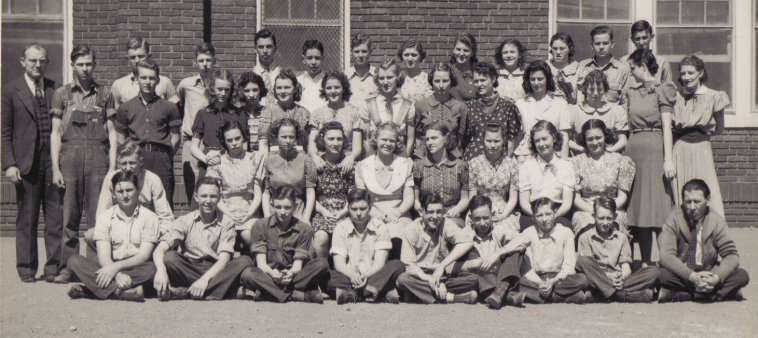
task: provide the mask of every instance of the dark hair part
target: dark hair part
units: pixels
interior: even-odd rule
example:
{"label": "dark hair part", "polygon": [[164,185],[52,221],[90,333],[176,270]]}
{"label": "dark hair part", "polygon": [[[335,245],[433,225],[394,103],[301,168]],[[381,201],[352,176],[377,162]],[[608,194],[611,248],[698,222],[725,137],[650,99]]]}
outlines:
{"label": "dark hair part", "polygon": [[653,31],[653,29],[651,25],[648,21],[644,20],[638,20],[631,25],[631,30],[630,30],[632,38],[635,33],[644,31],[652,35]]}
{"label": "dark hair part", "polygon": [[396,137],[396,146],[394,152],[395,154],[399,154],[403,152],[405,145],[405,140],[399,126],[393,122],[390,121],[382,122],[372,131],[369,141],[369,144],[372,150],[375,152],[377,151],[377,139],[380,132],[386,130],[395,133]]}
{"label": "dark hair part", "polygon": [[434,204],[443,204],[444,207],[444,201],[442,197],[439,192],[424,191],[420,196],[420,202],[424,210],[426,210],[429,205]]}
{"label": "dark hair part", "polygon": [[318,40],[312,39],[305,41],[302,48],[302,55],[306,55],[306,52],[311,49],[317,49],[320,53],[323,56],[325,52],[324,48],[323,43]]}
{"label": "dark hair part", "polygon": [[473,65],[472,70],[473,74],[479,74],[484,75],[490,78],[493,82],[493,87],[498,87],[498,72],[496,68],[493,64],[486,62],[478,62]]}
{"label": "dark hair part", "polygon": [[[700,78],[700,82],[703,83],[707,81],[708,77],[706,69],[703,60],[694,54],[691,54],[686,56],[681,60],[679,64],[679,69],[681,73],[682,67],[687,65],[694,66],[697,71],[701,71],[702,75]],[[679,80],[678,78],[679,83],[683,85],[680,76]]]}
{"label": "dark hair part", "polygon": [[344,151],[346,144],[346,138],[348,137],[345,133],[343,126],[340,122],[336,121],[332,121],[325,123],[319,131],[315,141],[316,142],[316,146],[319,151],[325,151],[326,149],[324,137],[327,132],[331,130],[338,130],[343,136],[343,140],[342,151]]}
{"label": "dark hair part", "polygon": [[682,189],[681,195],[683,200],[685,192],[698,190],[703,192],[705,198],[709,200],[711,195],[710,189],[705,181],[701,179],[692,179],[685,183]]}
{"label": "dark hair part", "polygon": [[651,50],[647,49],[637,49],[629,56],[628,61],[636,66],[644,65],[648,70],[651,74],[655,75],[659,70],[659,66],[656,59]]}
{"label": "dark hair part", "polygon": [[221,192],[222,186],[221,179],[214,177],[209,176],[205,176],[201,178],[200,178],[195,185],[195,193],[199,192],[200,187],[204,185],[210,185],[214,186],[219,190],[217,191]]}
{"label": "dark hair part", "polygon": [[372,43],[371,38],[367,35],[363,33],[356,33],[351,40],[351,44],[350,46],[351,50],[356,47],[363,44],[367,44],[367,46],[371,51]]}
{"label": "dark hair part", "polygon": [[451,82],[451,88],[456,87],[457,85],[457,79],[453,75],[452,70],[450,64],[445,63],[437,63],[433,65],[433,66],[428,74],[428,81],[431,86],[433,86],[434,74],[437,72],[448,72]]}
{"label": "dark hair part", "polygon": [[533,213],[536,214],[537,210],[543,206],[548,205],[553,211],[557,211],[559,205],[548,197],[541,197],[537,199],[530,202],[530,205]]}
{"label": "dark hair part", "polygon": [[381,70],[388,70],[393,66],[395,70],[394,72],[396,76],[397,80],[396,87],[398,91],[402,86],[404,82],[405,77],[400,70],[400,66],[395,58],[386,58],[377,68],[377,73],[376,71],[377,76],[374,77],[375,84],[379,87],[378,77],[378,72],[381,68]]}
{"label": "dark hair part", "polygon": [[[454,42],[454,45],[459,42],[464,44],[470,49],[472,53],[469,62],[472,66],[478,62],[477,51],[477,43],[475,38],[471,34],[464,32],[460,32],[457,36]],[[450,64],[456,64],[456,57],[453,55],[450,60]]]}
{"label": "dark hair part", "polygon": [[478,194],[471,198],[471,199],[469,203],[469,211],[472,212],[477,209],[481,207],[488,207],[492,212],[492,203],[491,199],[487,196],[482,194]]}
{"label": "dark hair part", "polygon": [[320,97],[326,100],[327,99],[325,91],[327,81],[330,79],[334,79],[339,81],[342,87],[342,100],[346,102],[349,100],[352,94],[348,77],[341,71],[333,71],[326,73],[321,82]]}
{"label": "dark hair part", "polygon": [[612,145],[616,143],[617,139],[616,135],[613,130],[609,129],[603,121],[599,119],[590,119],[583,124],[581,128],[581,133],[577,139],[577,143],[584,148],[587,149],[586,138],[586,134],[589,130],[596,129],[600,129],[603,133],[605,140],[606,145]]}
{"label": "dark hair part", "polygon": [[91,49],[88,45],[84,44],[86,45],[76,45],[72,50],[70,54],[70,62],[75,63],[78,58],[89,55],[92,57],[92,62],[96,61],[96,58],[95,51]]}
{"label": "dark hair part", "polygon": [[517,49],[519,54],[517,62],[518,68],[523,68],[526,63],[528,49],[517,39],[513,38],[508,38],[502,41],[498,47],[495,51],[494,57],[497,65],[504,69],[505,65],[505,62],[502,55],[502,51],[506,45],[514,45]]}
{"label": "dark hair part", "polygon": [[287,126],[295,128],[295,136],[296,140],[300,140],[300,136],[302,132],[302,126],[300,126],[299,122],[291,118],[287,117],[275,120],[271,125],[269,132],[269,142],[276,142],[279,134],[280,129]]}
{"label": "dark hair part", "polygon": [[551,69],[547,62],[542,60],[537,60],[528,64],[524,72],[523,78],[522,87],[527,95],[533,95],[533,90],[530,83],[530,76],[534,73],[539,72],[543,72],[546,82],[546,88],[548,92],[554,92],[556,88],[555,82],[553,78]]}
{"label": "dark hair part", "polygon": [[558,32],[551,37],[549,46],[551,47],[554,42],[559,40],[564,42],[568,48],[568,52],[569,62],[572,61],[575,54],[575,46],[572,38],[570,34],[563,32]]}
{"label": "dark hair part", "polygon": [[417,50],[419,54],[419,58],[418,62],[423,61],[427,56],[426,52],[423,48],[422,44],[416,40],[409,40],[400,44],[397,55],[400,60],[402,60],[402,55],[405,49],[413,48]]}
{"label": "dark hair part", "polygon": [[293,97],[293,102],[299,102],[302,98],[302,86],[298,83],[297,77],[295,73],[292,69],[288,68],[283,68],[277,76],[274,82],[273,87],[275,87],[270,90],[275,90],[276,84],[276,80],[283,79],[289,79],[292,83],[295,90]]}
{"label": "dark hair part", "polygon": [[127,51],[131,49],[145,49],[145,50],[149,55],[150,51],[150,46],[148,42],[144,38],[140,37],[133,37],[126,40],[126,49]]}
{"label": "dark hair part", "polygon": [[602,208],[608,210],[609,210],[615,215],[617,210],[617,206],[615,200],[606,196],[599,196],[593,203],[593,209],[595,214],[597,214],[598,208]]}
{"label": "dark hair part", "polygon": [[246,129],[240,122],[233,120],[229,120],[224,122],[221,126],[218,131],[218,137],[223,148],[228,151],[228,149],[225,140],[226,139],[225,134],[227,132],[236,129],[240,130],[242,137],[245,142],[249,142],[249,137],[248,133]]}
{"label": "dark hair part", "polygon": [[299,194],[296,188],[290,185],[283,185],[272,189],[271,192],[271,202],[273,203],[274,200],[281,200],[288,199],[294,203],[296,200],[296,198]]}
{"label": "dark hair part", "polygon": [[215,47],[209,42],[202,42],[198,44],[197,44],[195,48],[195,57],[196,57],[201,54],[207,54],[212,56],[215,57],[216,53]]}
{"label": "dark hair part", "polygon": [[[457,139],[454,132],[452,133],[447,125],[441,122],[434,122],[427,125],[423,128],[421,136],[425,137],[428,131],[433,130],[439,131],[442,135],[445,140],[445,149],[447,153],[448,157],[453,157],[452,153],[456,147],[457,143]],[[427,147],[424,152],[429,156],[429,151]]]}
{"label": "dark hair part", "polygon": [[579,85],[582,93],[586,96],[587,92],[591,84],[599,85],[603,88],[603,92],[608,92],[610,88],[607,78],[604,72],[598,69],[594,69],[587,74],[583,83]]}
{"label": "dark hair part", "polygon": [[355,202],[362,201],[366,201],[371,207],[371,195],[367,189],[350,189],[347,194],[346,198],[348,205],[349,205]]}
{"label": "dark hair part", "polygon": [[594,41],[594,37],[597,35],[605,34],[609,34],[611,41],[615,40],[614,39],[613,30],[608,26],[604,25],[600,25],[593,28],[590,32],[591,41]]}
{"label": "dark hair part", "polygon": [[160,79],[160,71],[159,67],[154,61],[150,60],[142,60],[144,61],[140,61],[137,65],[137,69],[135,69],[135,75],[139,75],[139,68],[152,70],[155,71],[156,75],[156,79]]}
{"label": "dark hair part", "polygon": [[543,130],[547,130],[549,134],[553,137],[554,141],[554,151],[559,151],[562,147],[564,141],[561,133],[557,129],[555,125],[550,122],[546,120],[541,120],[532,127],[530,132],[530,136],[529,145],[531,152],[537,154],[536,145],[534,141],[534,135],[538,132]]}
{"label": "dark hair part", "polygon": [[111,179],[111,185],[115,192],[116,184],[123,182],[131,182],[137,189],[138,185],[138,176],[136,173],[120,171],[120,170],[115,173]]}
{"label": "dark hair part", "polygon": [[241,100],[246,100],[244,95],[242,91],[249,83],[254,83],[258,86],[260,93],[259,100],[264,97],[268,95],[268,89],[265,84],[265,80],[261,76],[256,73],[252,71],[248,71],[241,74],[238,81],[237,90],[237,97]]}
{"label": "dark hair part", "polygon": [[254,37],[254,44],[257,45],[257,40],[262,39],[271,38],[275,48],[277,44],[277,43],[275,35],[272,31],[267,28],[263,28],[257,32],[256,33]]}

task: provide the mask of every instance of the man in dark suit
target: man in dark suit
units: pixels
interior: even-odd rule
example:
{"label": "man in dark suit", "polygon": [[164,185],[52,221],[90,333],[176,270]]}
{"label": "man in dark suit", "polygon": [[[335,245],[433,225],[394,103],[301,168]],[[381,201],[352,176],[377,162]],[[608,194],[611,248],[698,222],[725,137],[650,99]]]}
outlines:
{"label": "man in dark suit", "polygon": [[51,283],[57,274],[61,252],[62,218],[62,192],[52,181],[52,172],[50,152],[50,142],[51,120],[49,109],[54,92],[54,81],[44,77],[44,72],[48,62],[47,53],[43,47],[37,44],[33,44],[26,47],[20,61],[25,70],[24,78],[19,78],[3,88],[1,106],[2,168],[7,179],[15,185],[17,201],[16,240],[16,253],[17,271],[22,282],[34,282],[38,266],[37,231],[40,205],[44,203],[45,227],[45,242],[47,257],[42,278]]}

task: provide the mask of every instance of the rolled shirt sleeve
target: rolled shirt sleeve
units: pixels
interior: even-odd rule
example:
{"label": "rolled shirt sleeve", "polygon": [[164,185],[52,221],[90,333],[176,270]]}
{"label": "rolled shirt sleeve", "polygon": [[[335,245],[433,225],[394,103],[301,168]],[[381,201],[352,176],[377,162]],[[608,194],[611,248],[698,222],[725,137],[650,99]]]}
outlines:
{"label": "rolled shirt sleeve", "polygon": [[159,238],[159,220],[157,216],[151,212],[145,219],[140,232],[140,239],[142,243],[156,243]]}
{"label": "rolled shirt sleeve", "polygon": [[264,218],[257,221],[253,226],[251,230],[251,252],[255,254],[267,254],[267,226],[268,218]]}
{"label": "rolled shirt sleeve", "polygon": [[217,250],[217,254],[222,254],[220,253],[226,252],[232,255],[234,254],[234,249],[236,238],[235,224],[231,220],[226,222],[222,223],[222,227],[219,239]]}

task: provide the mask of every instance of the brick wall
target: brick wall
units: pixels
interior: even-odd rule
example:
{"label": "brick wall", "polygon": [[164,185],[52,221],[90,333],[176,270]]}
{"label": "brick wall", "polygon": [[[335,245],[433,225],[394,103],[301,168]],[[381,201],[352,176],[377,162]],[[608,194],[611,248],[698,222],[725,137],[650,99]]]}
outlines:
{"label": "brick wall", "polygon": [[[161,66],[162,73],[170,77],[175,85],[183,78],[192,75],[193,46],[204,38],[204,25],[210,25],[210,37],[218,52],[219,66],[230,69],[237,73],[253,67],[255,60],[252,40],[255,32],[255,0],[214,0],[210,2],[210,23],[204,20],[204,0],[134,0],[130,1],[108,0],[74,0],[74,44],[87,43],[96,50],[98,58],[97,79],[107,84],[127,73],[129,69],[125,58],[124,41],[130,36],[143,36],[152,44],[153,59]],[[511,0],[385,1],[364,1],[352,0],[351,5],[351,34],[360,33],[370,34],[375,43],[373,63],[395,55],[399,43],[407,39],[419,39],[429,54],[424,66],[448,61],[456,33],[469,32],[477,38],[480,60],[493,62],[494,50],[504,37],[518,37],[529,48],[532,60],[547,55],[548,23],[548,3],[543,0]],[[714,138],[713,147],[729,223],[736,227],[758,226],[758,149],[758,129],[729,129],[724,135]],[[4,180],[1,185],[0,216],[0,235],[12,235],[16,213],[14,187]],[[182,214],[186,209],[178,155],[175,162],[177,181],[175,198],[177,214]]]}

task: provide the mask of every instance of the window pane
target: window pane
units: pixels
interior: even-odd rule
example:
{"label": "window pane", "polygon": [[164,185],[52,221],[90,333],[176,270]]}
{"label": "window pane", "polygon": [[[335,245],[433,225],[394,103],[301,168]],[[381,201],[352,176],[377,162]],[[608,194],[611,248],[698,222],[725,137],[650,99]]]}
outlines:
{"label": "window pane", "polygon": [[704,1],[689,1],[682,4],[681,11],[682,9],[682,24],[703,24],[705,11]]}
{"label": "window pane", "polygon": [[[574,60],[579,61],[592,57],[591,43],[589,33],[597,24],[595,23],[558,23],[557,30],[571,35],[575,46],[575,51]],[[613,31],[615,44],[612,51],[615,58],[618,59],[629,53],[628,47],[629,35],[629,30],[628,25],[622,24],[608,25]]]}
{"label": "window pane", "polygon": [[[754,91],[755,89],[755,95],[756,105],[758,108],[758,43],[754,43],[756,50],[753,58],[755,59],[755,67],[753,73],[753,77],[754,77],[756,81]],[[754,39],[758,39],[758,26],[755,31]],[[758,7],[756,10],[756,25],[758,25]]]}
{"label": "window pane", "polygon": [[36,1],[24,0],[11,0],[11,13],[16,14],[36,14],[37,8],[36,9],[37,4]]}
{"label": "window pane", "polygon": [[264,17],[268,18],[285,19],[289,19],[288,6],[288,1],[278,0],[265,0],[264,7]]}
{"label": "window pane", "polygon": [[630,15],[630,2],[627,0],[608,0],[607,15],[609,20],[624,20],[629,19]]}
{"label": "window pane", "polygon": [[341,0],[317,0],[317,10],[316,17],[319,19],[337,19],[341,18],[340,12],[341,8],[340,4]]}
{"label": "window pane", "polygon": [[730,3],[725,1],[719,1],[717,2],[711,1],[707,3],[706,12],[706,24],[728,24],[731,22]]}
{"label": "window pane", "polygon": [[660,28],[657,32],[658,48],[657,53],[666,57],[671,62],[672,70],[676,78],[679,71],[678,64],[682,57],[695,52],[705,63],[709,74],[707,86],[711,88],[725,91],[731,95],[732,91],[732,72],[731,68],[732,58],[731,42],[732,38],[732,29],[708,28]]}
{"label": "window pane", "polygon": [[580,18],[580,0],[558,0],[558,19],[576,19]]}
{"label": "window pane", "polygon": [[341,70],[343,66],[343,55],[342,51],[343,27],[305,26],[289,26],[269,25],[268,28],[272,30],[277,37],[277,61],[283,66],[290,67],[296,71],[304,70],[304,66],[302,62],[302,46],[305,41],[309,39],[316,39],[322,42],[325,48],[325,57],[323,63],[323,68],[325,71],[336,70]]}
{"label": "window pane", "polygon": [[41,14],[59,14],[59,15],[63,13],[63,3],[62,5],[63,0],[39,0],[39,9]]}
{"label": "window pane", "polygon": [[603,20],[605,19],[604,10],[604,0],[583,0],[582,5],[582,19],[594,19]]}
{"label": "window pane", "polygon": [[291,8],[292,18],[295,19],[315,19],[315,4],[313,0],[305,1],[301,1],[303,0],[298,1],[292,0]]}
{"label": "window pane", "polygon": [[678,24],[679,12],[679,3],[675,1],[668,1],[658,0],[656,7],[656,19],[659,24]]}

